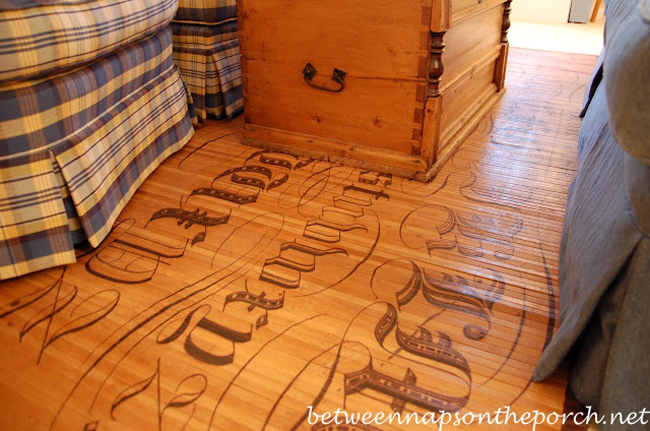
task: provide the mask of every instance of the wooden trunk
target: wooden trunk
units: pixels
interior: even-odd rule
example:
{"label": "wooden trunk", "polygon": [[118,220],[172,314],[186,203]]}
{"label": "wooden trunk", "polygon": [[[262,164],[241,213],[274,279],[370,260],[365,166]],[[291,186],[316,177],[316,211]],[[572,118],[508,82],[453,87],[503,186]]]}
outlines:
{"label": "wooden trunk", "polygon": [[327,160],[424,181],[431,179],[503,93],[508,50],[507,31],[509,27],[510,0],[344,0],[237,0],[244,91],[245,119],[243,143]]}

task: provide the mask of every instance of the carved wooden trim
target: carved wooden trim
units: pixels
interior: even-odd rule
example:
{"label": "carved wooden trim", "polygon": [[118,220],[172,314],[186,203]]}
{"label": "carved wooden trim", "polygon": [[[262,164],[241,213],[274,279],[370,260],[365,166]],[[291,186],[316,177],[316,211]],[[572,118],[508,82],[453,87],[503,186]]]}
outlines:
{"label": "carved wooden trim", "polygon": [[444,72],[444,65],[442,59],[442,55],[445,50],[445,45],[443,39],[446,32],[436,33],[432,32],[431,47],[431,56],[428,75],[429,79],[428,97],[440,97],[440,85],[441,77]]}
{"label": "carved wooden trim", "polygon": [[502,26],[501,43],[508,43],[508,31],[511,25],[510,16],[512,10],[511,6],[512,0],[507,0],[504,5],[504,12]]}

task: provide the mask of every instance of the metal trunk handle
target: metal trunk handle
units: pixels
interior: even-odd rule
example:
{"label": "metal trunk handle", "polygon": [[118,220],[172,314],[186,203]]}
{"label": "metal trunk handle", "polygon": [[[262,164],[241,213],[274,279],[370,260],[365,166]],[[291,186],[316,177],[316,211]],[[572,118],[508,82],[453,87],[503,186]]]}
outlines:
{"label": "metal trunk handle", "polygon": [[343,90],[345,85],[344,81],[347,74],[346,72],[336,68],[333,69],[332,80],[341,86],[337,88],[329,88],[325,86],[318,85],[312,82],[313,77],[317,74],[317,70],[311,63],[307,63],[307,64],[303,70],[303,73],[305,81],[308,85],[314,88],[326,91],[331,92],[337,93]]}

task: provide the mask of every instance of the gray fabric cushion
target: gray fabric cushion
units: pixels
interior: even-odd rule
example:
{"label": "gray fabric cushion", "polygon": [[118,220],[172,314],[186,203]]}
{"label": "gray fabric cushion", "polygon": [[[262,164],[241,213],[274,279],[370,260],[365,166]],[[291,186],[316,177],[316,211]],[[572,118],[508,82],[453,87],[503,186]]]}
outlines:
{"label": "gray fabric cushion", "polygon": [[607,42],[607,49],[604,61],[604,77],[610,128],[616,140],[626,151],[646,164],[650,164],[650,0],[632,1],[619,0],[608,3],[608,13],[606,26]]}
{"label": "gray fabric cushion", "polygon": [[[650,362],[647,357],[650,350],[650,337],[646,334],[650,323],[648,312],[650,308],[650,295],[647,288],[650,277],[650,238],[646,237],[638,244],[633,255],[620,276],[616,287],[625,292],[620,309],[604,369],[604,378],[600,400],[598,405],[600,412],[610,417],[611,413],[624,412],[624,417],[631,412],[639,412],[650,407]],[[599,431],[648,430],[648,416],[644,415],[645,424],[625,425],[617,424],[598,425]],[[572,380],[572,387],[576,386]]]}
{"label": "gray fabric cushion", "polygon": [[[625,153],[610,134],[607,123],[607,111],[605,106],[604,87],[599,86],[583,121],[579,141],[580,156],[578,173],[570,188],[560,253],[560,327],[549,345],[542,355],[535,371],[534,380],[539,381],[550,376],[564,359],[587,326],[604,292],[609,289],[643,237],[638,228],[628,197],[625,181]],[[594,380],[603,381],[604,367],[594,370]],[[599,391],[601,384],[596,382],[597,387],[590,389]]]}
{"label": "gray fabric cushion", "polygon": [[[650,292],[648,288],[650,275],[650,0],[607,0],[606,46],[603,68],[603,81],[588,93],[588,106],[579,137],[579,166],[577,175],[570,189],[560,251],[560,328],[538,362],[534,377],[538,381],[550,376],[566,356],[573,352],[575,356],[569,382],[579,401],[597,408],[604,415],[621,412],[624,418],[631,412],[639,412],[650,405],[650,362],[647,358],[650,351],[650,338],[645,334],[650,326]],[[637,430],[647,429],[647,424],[625,425],[610,422],[598,425],[600,431]]]}
{"label": "gray fabric cushion", "polygon": [[[645,333],[650,325],[650,292],[647,288],[650,277],[650,167],[626,152],[616,142],[609,130],[604,86],[600,85],[594,94],[584,120],[579,139],[579,171],[570,188],[560,253],[560,328],[538,362],[534,377],[536,381],[549,377],[572,350],[575,356],[569,382],[578,400],[597,409],[609,418],[612,413],[623,412],[623,418],[650,406],[650,361],[646,360],[650,349],[650,338]],[[644,430],[648,424],[623,425],[609,423],[599,425],[599,431]]]}
{"label": "gray fabric cushion", "polygon": [[[644,164],[636,158],[627,156],[625,160],[625,180],[628,198],[637,227],[645,236],[650,237],[650,166]],[[650,259],[647,264],[650,266]]]}
{"label": "gray fabric cushion", "polygon": [[606,18],[605,29],[605,35],[615,32],[621,25],[621,24],[637,6],[639,0],[605,0],[605,14]]}
{"label": "gray fabric cushion", "polygon": [[582,110],[579,115],[582,119],[585,116],[588,108],[594,95],[602,80],[603,70],[603,64],[605,56],[605,51],[604,47],[600,54],[595,67],[590,78],[588,86],[583,99],[583,106]]}

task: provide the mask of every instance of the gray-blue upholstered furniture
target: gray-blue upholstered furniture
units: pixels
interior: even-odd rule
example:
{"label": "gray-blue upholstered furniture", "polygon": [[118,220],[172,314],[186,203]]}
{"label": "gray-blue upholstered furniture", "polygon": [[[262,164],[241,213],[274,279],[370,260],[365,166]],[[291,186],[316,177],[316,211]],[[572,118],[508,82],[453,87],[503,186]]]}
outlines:
{"label": "gray-blue upholstered furniture", "polygon": [[610,414],[622,412],[624,419],[629,412],[639,412],[650,407],[650,89],[650,0],[606,0],[605,47],[589,87],[579,141],[579,168],[570,189],[560,251],[560,327],[537,365],[535,377],[538,381],[549,377],[566,357],[572,357],[570,384],[578,400],[605,415],[608,423],[599,425],[599,430],[649,429],[650,413],[634,425],[611,424]]}

